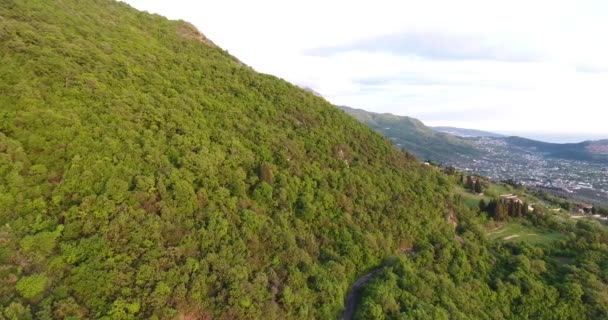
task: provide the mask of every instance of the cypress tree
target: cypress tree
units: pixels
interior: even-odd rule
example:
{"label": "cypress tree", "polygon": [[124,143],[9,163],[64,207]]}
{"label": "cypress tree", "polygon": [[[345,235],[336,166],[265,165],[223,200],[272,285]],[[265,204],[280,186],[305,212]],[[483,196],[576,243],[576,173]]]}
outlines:
{"label": "cypress tree", "polygon": [[483,192],[483,189],[481,183],[479,179],[477,179],[475,183],[474,190],[475,188],[475,193],[479,193],[478,194]]}
{"label": "cypress tree", "polygon": [[466,188],[471,191],[474,191],[474,183],[472,178],[469,174],[469,176],[467,176],[467,179]]}
{"label": "cypress tree", "polygon": [[486,200],[482,199],[479,202],[479,206],[480,212],[483,212],[487,210],[488,206],[485,201]]}

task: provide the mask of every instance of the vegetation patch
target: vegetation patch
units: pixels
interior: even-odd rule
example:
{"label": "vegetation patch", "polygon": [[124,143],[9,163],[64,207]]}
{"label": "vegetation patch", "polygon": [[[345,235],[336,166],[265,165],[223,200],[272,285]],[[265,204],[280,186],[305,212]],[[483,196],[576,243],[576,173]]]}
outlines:
{"label": "vegetation patch", "polygon": [[515,241],[523,241],[532,244],[549,244],[555,241],[560,240],[565,238],[565,235],[555,231],[530,226],[530,223],[524,220],[515,220],[500,224],[498,227],[491,228],[486,234],[490,240]]}

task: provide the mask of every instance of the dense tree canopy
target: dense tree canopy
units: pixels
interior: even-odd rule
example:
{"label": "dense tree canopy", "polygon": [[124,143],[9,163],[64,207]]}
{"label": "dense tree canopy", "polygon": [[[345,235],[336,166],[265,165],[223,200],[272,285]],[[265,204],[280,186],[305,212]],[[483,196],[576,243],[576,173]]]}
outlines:
{"label": "dense tree canopy", "polygon": [[399,259],[367,288],[367,297],[358,310],[359,317],[461,318],[465,317],[531,317],[551,315],[563,306],[564,314],[607,315],[605,233],[590,223],[564,230],[570,234],[559,254],[576,262],[560,267],[550,261],[557,253],[523,245],[502,246],[488,243],[474,213],[452,200],[451,189],[456,183],[435,168],[424,165],[326,101],[275,77],[259,74],[210,42],[188,23],[136,11],[124,3],[107,0],[0,0],[0,319],[174,319],[332,319],[340,316],[347,291],[357,277],[395,257]]}
{"label": "dense tree canopy", "polygon": [[608,316],[608,233],[602,225],[581,221],[574,225],[563,225],[569,234],[567,238],[549,247],[532,246],[524,242],[494,243],[489,242],[474,232],[466,231],[459,242],[448,242],[424,247],[415,255],[401,258],[368,285],[357,314],[357,319],[600,319]]}
{"label": "dense tree canopy", "polygon": [[221,318],[335,318],[340,314],[347,289],[356,276],[406,246],[425,241],[433,233],[450,233],[449,225],[443,223],[448,185],[442,184],[440,175],[392,147],[388,141],[320,98],[272,76],[257,73],[209,42],[189,24],[139,12],[120,2],[89,0],[42,1],[8,0],[0,2],[0,242],[0,304],[4,317],[66,318],[170,318],[182,315]]}

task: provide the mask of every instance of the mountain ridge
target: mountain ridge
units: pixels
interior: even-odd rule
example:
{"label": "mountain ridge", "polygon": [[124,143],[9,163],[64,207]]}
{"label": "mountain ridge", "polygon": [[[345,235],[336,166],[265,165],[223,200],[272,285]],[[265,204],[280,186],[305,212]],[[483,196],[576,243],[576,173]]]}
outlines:
{"label": "mountain ridge", "polygon": [[587,141],[576,143],[556,143],[544,142],[531,139],[514,136],[503,138],[503,139],[516,146],[535,149],[552,157],[573,160],[584,160],[602,162],[608,163],[608,139],[603,140]]}
{"label": "mountain ridge", "polygon": [[391,139],[395,145],[408,151],[414,154],[423,160],[430,160],[442,162],[449,160],[450,157],[470,157],[478,154],[471,143],[459,137],[433,130],[418,119],[404,116],[399,116],[388,113],[376,113],[344,106],[338,107],[376,131],[381,133]]}
{"label": "mountain ridge", "polygon": [[505,135],[482,130],[461,128],[446,126],[434,126],[429,128],[431,128],[437,131],[442,132],[448,133],[453,135],[465,137],[505,137]]}
{"label": "mountain ridge", "polygon": [[[517,136],[510,136],[472,129],[466,129],[451,127],[428,127],[419,119],[387,113],[376,113],[344,106],[340,106],[340,108],[377,131],[392,139],[399,147],[403,147],[423,159],[428,158],[432,160],[441,162],[447,160],[449,156],[457,156],[462,155],[467,157],[478,156],[482,153],[473,145],[477,138],[488,139],[494,139],[498,141],[503,141],[517,147],[533,149],[543,153],[547,156],[561,159],[593,161],[603,163],[608,163],[608,139],[598,140],[591,140],[575,143],[559,143],[545,142]],[[408,129],[400,135],[390,132],[392,126],[400,126]],[[430,152],[420,149],[430,143],[439,145]],[[431,137],[430,141],[420,141],[420,137]],[[459,148],[455,155],[451,148]],[[433,134],[433,130],[439,134]]]}

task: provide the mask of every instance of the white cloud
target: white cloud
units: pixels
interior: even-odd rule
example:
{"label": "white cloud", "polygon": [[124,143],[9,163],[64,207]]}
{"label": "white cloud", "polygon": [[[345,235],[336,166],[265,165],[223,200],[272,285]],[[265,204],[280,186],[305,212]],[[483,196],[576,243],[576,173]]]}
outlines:
{"label": "white cloud", "polygon": [[[250,1],[126,0],[137,8],[192,22],[213,41],[259,71],[276,75],[298,84],[310,86],[334,103],[383,112],[389,112],[417,117],[430,124],[453,125],[500,131],[587,133],[608,135],[608,127],[603,123],[608,117],[608,43],[603,39],[608,26],[608,1],[517,0],[509,1],[466,0],[456,1],[400,1],[312,0],[301,2],[270,0]],[[310,54],[312,49],[339,48],[330,54]]]}

